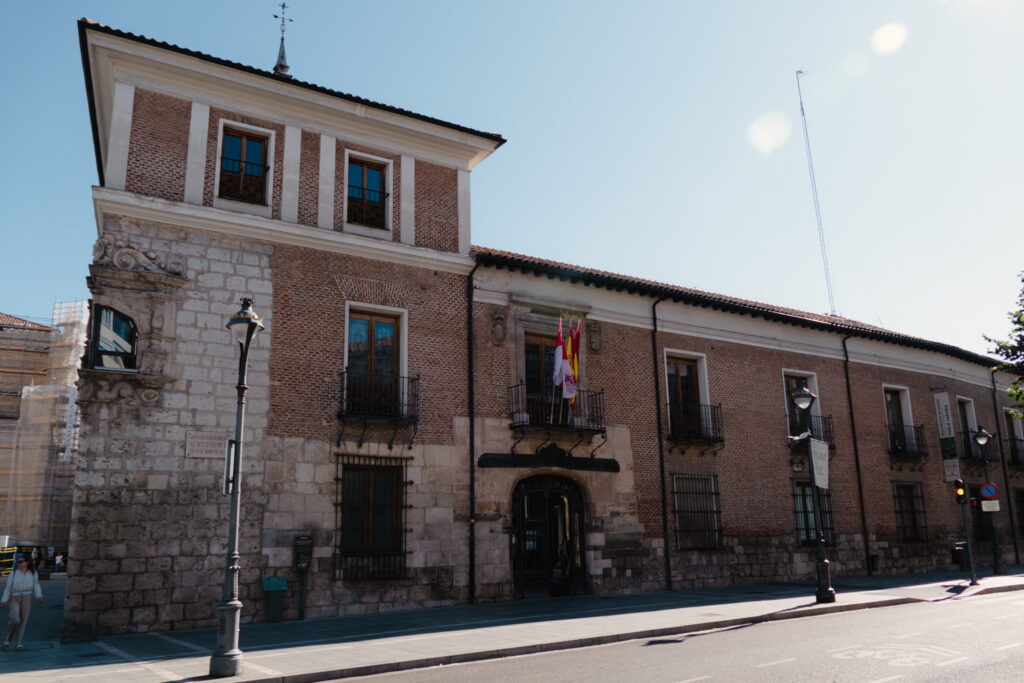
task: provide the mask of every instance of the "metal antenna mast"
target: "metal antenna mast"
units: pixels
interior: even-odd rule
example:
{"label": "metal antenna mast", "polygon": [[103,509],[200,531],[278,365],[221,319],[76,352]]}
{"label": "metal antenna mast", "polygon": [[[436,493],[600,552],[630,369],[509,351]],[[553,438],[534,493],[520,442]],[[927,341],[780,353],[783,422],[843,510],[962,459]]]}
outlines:
{"label": "metal antenna mast", "polygon": [[830,311],[830,315],[837,315],[830,274],[829,264],[819,200],[814,171],[807,123],[800,84],[800,76],[806,73],[801,70],[796,70],[796,77],[806,152],[812,195],[813,199],[825,277]]}

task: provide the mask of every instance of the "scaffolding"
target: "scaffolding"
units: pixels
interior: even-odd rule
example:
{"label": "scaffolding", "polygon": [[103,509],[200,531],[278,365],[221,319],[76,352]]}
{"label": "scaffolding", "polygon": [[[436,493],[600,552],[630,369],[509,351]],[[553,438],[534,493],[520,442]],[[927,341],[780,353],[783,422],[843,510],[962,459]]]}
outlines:
{"label": "scaffolding", "polygon": [[21,392],[20,413],[15,431],[9,488],[7,498],[6,531],[16,542],[55,547],[66,547],[68,543],[74,469],[77,457],[80,417],[77,405],[77,371],[84,348],[88,318],[88,303],[83,301],[56,303],[49,347],[47,383],[22,387]]}

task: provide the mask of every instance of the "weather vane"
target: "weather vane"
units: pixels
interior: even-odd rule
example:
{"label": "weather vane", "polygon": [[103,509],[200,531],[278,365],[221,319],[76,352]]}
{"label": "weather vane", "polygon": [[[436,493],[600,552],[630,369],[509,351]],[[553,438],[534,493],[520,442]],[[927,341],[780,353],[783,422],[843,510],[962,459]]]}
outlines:
{"label": "weather vane", "polygon": [[286,3],[282,2],[279,6],[282,13],[273,15],[274,18],[281,20],[280,27],[281,34],[278,58],[274,68],[274,73],[278,75],[288,76],[289,67],[286,60],[284,41],[285,40],[286,22],[293,22],[292,18],[286,18],[285,12],[288,7]]}

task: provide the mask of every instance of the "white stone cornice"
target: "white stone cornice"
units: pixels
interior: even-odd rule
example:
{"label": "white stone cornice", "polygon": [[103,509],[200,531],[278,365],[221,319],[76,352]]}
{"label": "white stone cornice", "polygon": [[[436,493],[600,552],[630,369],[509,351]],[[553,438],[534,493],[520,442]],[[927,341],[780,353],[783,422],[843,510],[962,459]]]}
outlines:
{"label": "white stone cornice", "polygon": [[167,224],[172,226],[197,229],[227,235],[319,250],[431,270],[467,275],[475,262],[470,256],[434,250],[354,235],[208,207],[176,202],[98,187],[93,187],[93,197],[99,233],[102,237],[104,215],[120,215]]}

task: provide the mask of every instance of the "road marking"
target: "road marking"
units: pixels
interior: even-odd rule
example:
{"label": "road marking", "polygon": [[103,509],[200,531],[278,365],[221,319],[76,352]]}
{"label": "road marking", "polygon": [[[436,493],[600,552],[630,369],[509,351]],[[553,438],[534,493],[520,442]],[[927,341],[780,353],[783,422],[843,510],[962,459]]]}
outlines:
{"label": "road marking", "polygon": [[704,675],[706,676],[702,676],[681,681],[676,683],[693,683],[699,681],[706,680],[712,677],[708,675]]}
{"label": "road marking", "polygon": [[996,651],[1008,650],[1013,648],[1018,647],[1022,644],[1020,643],[1014,643],[995,648]]}
{"label": "road marking", "polygon": [[177,681],[181,679],[181,676],[161,667],[155,665],[149,662],[141,660],[118,648],[109,645],[100,641],[96,641],[95,646],[136,665],[169,681]]}
{"label": "road marking", "polygon": [[796,658],[789,658],[766,663],[755,665],[755,668],[762,668],[777,665],[794,661],[796,661]]}
{"label": "road marking", "polygon": [[1004,615],[993,617],[994,620],[998,620],[1014,618],[1018,616],[1017,614],[1006,614],[1008,615]]}
{"label": "road marking", "polygon": [[211,654],[212,650],[185,641],[180,639],[165,635],[161,633],[148,633],[152,637],[157,638],[186,648],[203,654]]}
{"label": "road marking", "polygon": [[921,635],[921,632],[912,632],[914,633],[909,633],[896,636],[893,637],[894,640],[903,639]]}
{"label": "road marking", "polygon": [[869,683],[884,683],[888,681],[898,680],[905,677],[902,675],[897,675],[889,677],[875,680]]}
{"label": "road marking", "polygon": [[[60,680],[78,678],[93,677],[98,676],[97,672],[94,671],[89,673],[66,675],[62,676]],[[133,667],[129,668],[125,668],[101,671],[103,675],[128,672],[131,671],[137,671],[137,667]]]}
{"label": "road marking", "polygon": [[834,650],[829,650],[828,653],[833,653],[851,649],[853,648],[860,647],[860,645],[848,645],[850,646],[845,646],[840,648],[832,649]]}
{"label": "road marking", "polygon": [[937,662],[936,665],[941,667],[945,666],[964,661],[971,658],[967,656],[956,658],[957,659],[950,660],[943,662]]}

